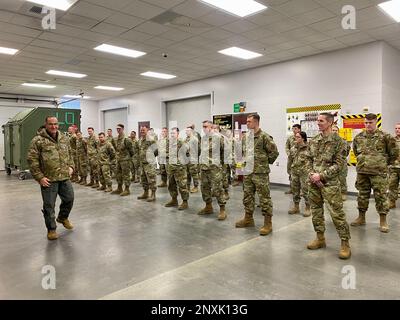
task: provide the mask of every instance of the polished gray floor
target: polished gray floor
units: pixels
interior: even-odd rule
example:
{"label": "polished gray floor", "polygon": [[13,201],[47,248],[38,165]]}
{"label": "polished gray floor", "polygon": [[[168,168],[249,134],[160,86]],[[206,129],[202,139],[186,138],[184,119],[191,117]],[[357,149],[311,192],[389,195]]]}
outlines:
{"label": "polished gray floor", "polygon": [[[400,298],[400,241],[399,209],[391,211],[389,219],[391,231],[388,235],[378,232],[378,219],[372,198],[367,226],[352,229],[352,258],[344,262],[336,257],[341,243],[327,214],[327,249],[310,251],[304,247],[314,236],[311,219],[286,214],[292,198],[279,187],[274,187],[271,194],[274,202],[273,235],[259,238],[258,231],[262,224],[262,217],[259,208],[255,215],[257,228],[241,230],[234,228],[234,222],[242,216],[242,187],[231,188],[231,199],[227,204],[228,219],[222,222],[216,221],[216,215],[199,216],[195,213],[202,205],[200,193],[191,197],[189,210],[184,212],[162,207],[169,198],[166,188],[158,189],[156,203],[149,204],[135,199],[142,190],[137,183],[132,186],[132,195],[123,198],[74,184],[76,202],[70,219],[76,227],[72,232],[59,227],[60,238],[56,241],[48,242],[42,216],[39,186],[32,180],[19,181],[16,175],[7,176],[0,171],[0,299],[396,299]],[[47,265],[54,266],[56,273],[56,289],[42,289],[42,268]],[[353,220],[357,215],[355,196],[349,198],[345,205],[348,220]],[[356,277],[347,281],[352,274],[345,274],[346,269],[354,271]],[[346,289],[349,283],[356,288]]]}

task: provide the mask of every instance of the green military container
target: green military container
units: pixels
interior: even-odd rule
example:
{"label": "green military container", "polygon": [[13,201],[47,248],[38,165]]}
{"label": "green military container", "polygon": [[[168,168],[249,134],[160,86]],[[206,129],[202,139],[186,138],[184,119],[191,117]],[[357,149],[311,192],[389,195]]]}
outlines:
{"label": "green military container", "polygon": [[10,175],[13,169],[19,170],[19,178],[22,180],[26,178],[26,174],[29,170],[27,159],[27,154],[30,143],[33,137],[37,134],[37,130],[43,125],[46,117],[49,116],[56,116],[59,122],[59,131],[66,133],[70,125],[75,125],[80,129],[81,110],[77,109],[69,109],[53,108],[37,107],[35,108],[29,108],[20,112],[10,119],[6,124],[2,126],[4,135],[4,140],[5,166],[7,174]]}

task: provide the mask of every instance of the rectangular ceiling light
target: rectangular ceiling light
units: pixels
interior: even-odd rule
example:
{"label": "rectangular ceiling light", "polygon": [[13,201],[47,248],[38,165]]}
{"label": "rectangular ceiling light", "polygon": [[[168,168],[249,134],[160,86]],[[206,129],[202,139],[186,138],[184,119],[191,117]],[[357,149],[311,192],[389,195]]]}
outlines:
{"label": "rectangular ceiling light", "polygon": [[38,4],[51,8],[60,9],[58,10],[66,11],[74,4],[79,0],[26,0],[26,1]]}
{"label": "rectangular ceiling light", "polygon": [[116,87],[102,86],[97,86],[93,88],[103,90],[116,91],[121,91],[125,89],[123,88]]}
{"label": "rectangular ceiling light", "polygon": [[86,74],[82,74],[76,73],[67,72],[55,70],[50,70],[46,72],[46,74],[57,75],[67,77],[79,78],[83,78],[87,76]]}
{"label": "rectangular ceiling light", "polygon": [[268,7],[253,0],[199,0],[205,3],[233,14],[241,17],[245,17],[249,15],[257,13],[266,9]]}
{"label": "rectangular ceiling light", "polygon": [[165,79],[172,79],[177,77],[174,75],[167,74],[155,72],[147,71],[149,72],[141,73],[142,76],[152,77],[154,78]]}
{"label": "rectangular ceiling light", "polygon": [[397,22],[400,22],[400,0],[394,0],[385,2],[379,4],[379,7],[390,16]]}
{"label": "rectangular ceiling light", "polygon": [[54,88],[57,86],[51,85],[42,84],[32,83],[24,83],[21,85],[31,87],[46,88]]}
{"label": "rectangular ceiling light", "polygon": [[5,47],[0,47],[0,53],[3,54],[12,55],[16,54],[19,50]]}
{"label": "rectangular ceiling light", "polygon": [[217,52],[219,52],[219,53],[230,56],[247,60],[253,59],[258,57],[262,56],[261,54],[257,53],[247,50],[236,47],[232,47]]}
{"label": "rectangular ceiling light", "polygon": [[[67,98],[73,98],[82,99],[82,96],[78,95],[65,95],[62,97]],[[87,96],[83,96],[83,99],[90,99],[93,97]]]}
{"label": "rectangular ceiling light", "polygon": [[106,44],[102,44],[102,45],[95,47],[94,50],[105,52],[113,54],[125,56],[135,58],[137,58],[146,54],[147,53],[135,50]]}

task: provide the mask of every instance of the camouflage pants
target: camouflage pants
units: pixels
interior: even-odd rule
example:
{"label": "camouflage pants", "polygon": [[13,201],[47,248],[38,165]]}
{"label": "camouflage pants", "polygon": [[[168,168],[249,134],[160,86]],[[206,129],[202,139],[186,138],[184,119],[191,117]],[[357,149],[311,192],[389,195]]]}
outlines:
{"label": "camouflage pants", "polygon": [[177,198],[178,194],[178,187],[179,189],[179,193],[181,194],[182,200],[187,201],[189,198],[189,191],[187,187],[187,170],[185,165],[175,166],[169,165],[168,168],[168,190],[172,198]]}
{"label": "camouflage pants", "polygon": [[85,157],[78,157],[78,172],[80,177],[82,178],[86,178],[88,174],[87,169],[87,158]]}
{"label": "camouflage pants", "polygon": [[96,182],[100,181],[99,180],[99,165],[96,157],[89,157],[90,178],[90,179]]}
{"label": "camouflage pants", "polygon": [[347,185],[347,181],[348,169],[347,164],[345,164],[342,169],[341,169],[339,174],[339,178],[341,189],[341,193],[343,194],[347,194],[348,189]]}
{"label": "camouflage pants", "polygon": [[74,171],[72,177],[72,179],[77,179],[79,174],[79,170],[78,165],[79,164],[78,160],[78,156],[76,150],[74,151],[72,151],[72,157],[74,164]]}
{"label": "camouflage pants", "polygon": [[294,203],[300,203],[301,197],[301,192],[307,206],[309,204],[308,193],[309,184],[308,183],[308,177],[307,173],[299,174],[295,174],[293,171],[291,174],[292,181],[291,182],[291,190],[293,195],[293,199]]}
{"label": "camouflage pants", "polygon": [[131,182],[130,179],[130,160],[124,160],[122,161],[117,161],[116,168],[116,179],[119,186],[126,185],[124,186],[129,187]]}
{"label": "camouflage pants", "polygon": [[388,187],[387,178],[385,175],[374,175],[362,174],[358,173],[356,183],[355,185],[358,191],[359,191],[357,200],[358,202],[358,210],[361,212],[366,212],[368,209],[371,190],[373,190],[374,195],[375,199],[375,203],[378,214],[387,214],[389,211],[389,207],[387,201],[387,191]]}
{"label": "camouflage pants", "polygon": [[229,190],[230,172],[230,165],[226,164],[222,165],[223,183],[223,188],[225,192],[228,192]]}
{"label": "camouflage pants", "polygon": [[244,176],[243,187],[243,193],[244,191],[243,199],[243,203],[246,213],[253,214],[255,207],[255,193],[257,192],[259,196],[260,205],[263,215],[272,216],[273,214],[273,204],[270,195],[269,174],[265,173],[252,173],[252,174]]}
{"label": "camouflage pants", "polygon": [[208,203],[212,202],[212,196],[216,197],[219,205],[225,205],[226,201],[223,188],[223,178],[222,174],[221,167],[214,166],[206,170],[202,169],[201,172],[201,186],[202,198],[204,202]]}
{"label": "camouflage pants", "polygon": [[168,176],[167,169],[167,165],[165,164],[160,164],[160,170],[161,180],[162,182],[167,183]]}
{"label": "camouflage pants", "polygon": [[137,179],[135,178],[140,178],[140,173],[139,160],[137,159],[132,158],[131,169],[132,178],[135,180]]}
{"label": "camouflage pants", "polygon": [[108,163],[107,165],[100,165],[100,172],[99,179],[100,177],[100,182],[103,186],[107,186],[111,187],[112,185],[111,171],[111,167]]}
{"label": "camouflage pants", "polygon": [[327,205],[327,207],[338,234],[341,240],[350,240],[350,235],[349,226],[346,220],[346,216],[343,207],[343,202],[341,197],[339,181],[336,185],[325,186],[321,188],[319,188],[313,184],[310,184],[309,189],[309,199],[312,216],[312,219],[315,232],[319,232],[324,233],[326,228],[325,229],[324,206],[324,201]]}
{"label": "camouflage pants", "polygon": [[148,164],[142,164],[141,177],[141,183],[144,190],[149,190],[156,191],[157,188],[156,185],[157,176],[156,169],[155,165],[150,164],[146,163]]}
{"label": "camouflage pants", "polygon": [[192,178],[194,187],[198,187],[199,183],[199,165],[197,164],[188,164],[187,167],[187,180],[188,188],[190,188],[191,182]]}
{"label": "camouflage pants", "polygon": [[389,199],[392,201],[396,201],[398,197],[400,178],[400,168],[392,168],[390,169],[389,178]]}
{"label": "camouflage pants", "polygon": [[288,157],[287,168],[287,172],[289,176],[289,181],[290,185],[288,186],[291,186],[291,179],[292,181],[291,175],[291,171],[292,161],[293,161],[291,157]]}

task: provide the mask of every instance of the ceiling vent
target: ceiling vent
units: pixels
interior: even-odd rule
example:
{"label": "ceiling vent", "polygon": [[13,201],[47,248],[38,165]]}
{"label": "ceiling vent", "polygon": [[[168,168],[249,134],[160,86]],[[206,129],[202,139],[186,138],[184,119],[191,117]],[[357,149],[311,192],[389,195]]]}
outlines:
{"label": "ceiling vent", "polygon": [[151,21],[156,23],[164,25],[168,23],[171,23],[179,17],[181,17],[181,15],[176,13],[172,11],[167,11],[151,19]]}
{"label": "ceiling vent", "polygon": [[33,13],[39,15],[43,14],[42,13],[42,11],[43,7],[38,6],[34,6],[29,9],[29,13]]}

